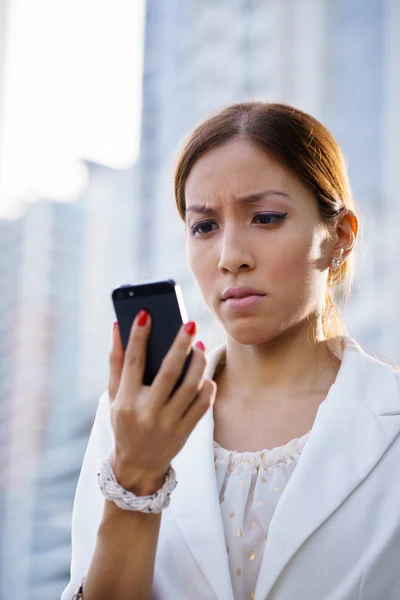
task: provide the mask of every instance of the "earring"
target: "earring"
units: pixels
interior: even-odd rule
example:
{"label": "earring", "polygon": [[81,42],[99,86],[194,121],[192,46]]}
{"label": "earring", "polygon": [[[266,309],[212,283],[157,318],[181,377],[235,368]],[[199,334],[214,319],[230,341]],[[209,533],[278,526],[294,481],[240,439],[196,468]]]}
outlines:
{"label": "earring", "polygon": [[338,257],[333,257],[331,263],[331,268],[334,270],[336,270],[341,266],[342,262],[342,256],[343,250],[341,250],[341,255]]}

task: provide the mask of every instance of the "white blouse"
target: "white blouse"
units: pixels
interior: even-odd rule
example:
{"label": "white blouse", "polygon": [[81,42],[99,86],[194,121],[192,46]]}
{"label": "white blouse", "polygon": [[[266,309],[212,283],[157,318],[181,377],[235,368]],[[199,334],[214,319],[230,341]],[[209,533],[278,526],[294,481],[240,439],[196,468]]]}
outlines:
{"label": "white blouse", "polygon": [[228,557],[235,599],[240,600],[253,598],[270,523],[275,509],[283,491],[295,468],[310,432],[301,437],[297,438],[282,446],[256,452],[246,452],[228,451],[214,441],[214,462]]}

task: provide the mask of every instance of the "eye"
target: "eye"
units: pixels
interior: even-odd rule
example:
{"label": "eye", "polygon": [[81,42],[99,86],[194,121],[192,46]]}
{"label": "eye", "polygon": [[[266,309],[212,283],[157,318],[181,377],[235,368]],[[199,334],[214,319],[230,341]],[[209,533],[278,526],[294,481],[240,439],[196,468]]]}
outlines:
{"label": "eye", "polygon": [[254,216],[254,219],[260,219],[260,224],[265,225],[273,225],[278,223],[282,221],[286,217],[288,213],[284,213],[260,213]]}
{"label": "eye", "polygon": [[[258,218],[259,224],[267,226],[272,226],[277,224],[281,222],[286,217],[288,213],[259,213],[254,216],[253,221]],[[216,222],[208,220],[196,224],[190,228],[191,234],[194,236],[205,236],[213,231],[213,225],[217,226]]]}
{"label": "eye", "polygon": [[[212,225],[216,225],[216,223],[212,221],[205,221],[198,223],[191,227],[191,234],[194,235],[198,234],[201,235],[205,235],[211,232],[212,230]],[[204,227],[207,231],[201,231]]]}

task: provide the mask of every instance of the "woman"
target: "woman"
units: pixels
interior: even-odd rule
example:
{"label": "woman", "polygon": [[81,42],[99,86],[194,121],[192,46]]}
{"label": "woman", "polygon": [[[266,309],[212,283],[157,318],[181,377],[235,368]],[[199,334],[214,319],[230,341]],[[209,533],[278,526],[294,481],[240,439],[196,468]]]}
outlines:
{"label": "woman", "polygon": [[207,305],[226,331],[226,343],[214,349],[206,359],[201,341],[194,348],[194,358],[181,388],[167,399],[194,341],[195,322],[182,327],[152,387],[142,387],[143,361],[152,318],[144,312],[135,320],[124,359],[118,329],[114,327],[108,392],[101,397],[77,489],[73,513],[71,581],[61,598],[70,600],[83,579],[84,600],[187,600],[292,600],[296,598],[311,600],[399,600],[400,592],[399,550],[400,546],[400,399],[398,371],[368,355],[347,334],[333,299],[347,297],[351,281],[358,222],[341,151],[328,131],[313,117],[286,105],[256,102],[231,105],[203,123],[188,137],[175,172],[176,203],[187,230],[187,258]]}

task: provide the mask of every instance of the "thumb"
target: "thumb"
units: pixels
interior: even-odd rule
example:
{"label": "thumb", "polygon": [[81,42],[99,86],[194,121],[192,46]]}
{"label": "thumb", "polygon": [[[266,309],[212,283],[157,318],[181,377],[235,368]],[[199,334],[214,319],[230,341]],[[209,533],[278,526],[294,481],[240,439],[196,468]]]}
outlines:
{"label": "thumb", "polygon": [[109,358],[109,376],[108,391],[111,402],[115,399],[119,387],[124,360],[124,352],[121,338],[119,330],[118,322],[114,322],[112,332],[112,346]]}

